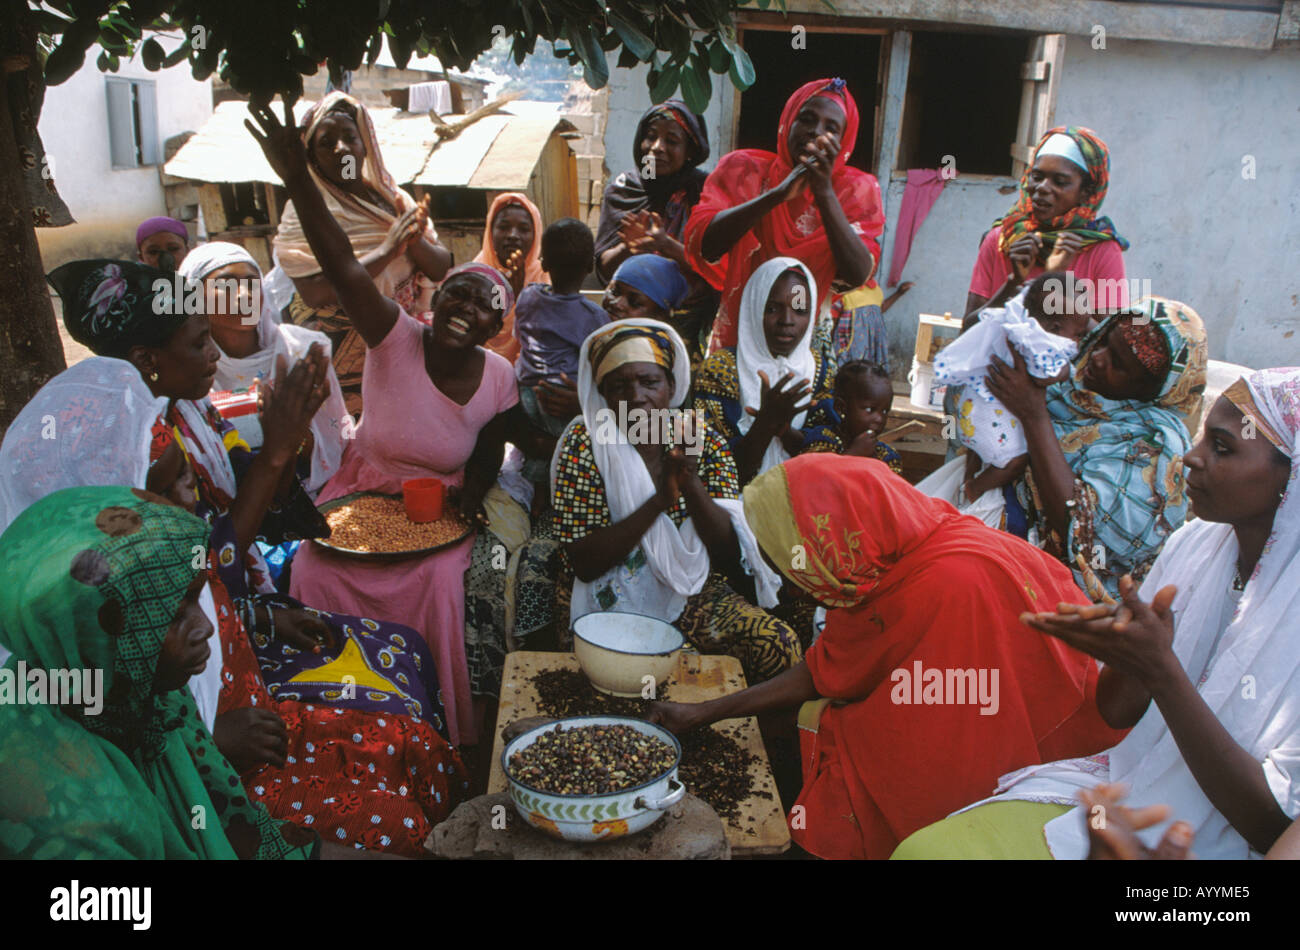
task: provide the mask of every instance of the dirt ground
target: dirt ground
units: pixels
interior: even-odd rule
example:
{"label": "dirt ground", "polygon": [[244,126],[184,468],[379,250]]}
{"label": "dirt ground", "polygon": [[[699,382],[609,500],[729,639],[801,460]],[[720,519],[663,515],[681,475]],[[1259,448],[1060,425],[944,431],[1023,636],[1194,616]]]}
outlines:
{"label": "dirt ground", "polygon": [[52,302],[65,357],[66,362],[69,367],[95,354],[74,340],[69,336],[63,323],[62,316],[61,302],[58,298],[52,296]]}

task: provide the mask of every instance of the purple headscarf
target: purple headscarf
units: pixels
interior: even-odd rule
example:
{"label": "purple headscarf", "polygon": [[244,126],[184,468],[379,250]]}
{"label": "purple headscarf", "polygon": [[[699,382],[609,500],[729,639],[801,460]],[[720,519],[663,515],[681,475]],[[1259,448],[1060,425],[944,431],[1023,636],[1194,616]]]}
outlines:
{"label": "purple headscarf", "polygon": [[170,217],[162,216],[156,216],[146,220],[139,225],[136,234],[136,244],[138,248],[147,238],[161,232],[169,232],[177,235],[188,245],[189,237],[186,227],[183,223]]}

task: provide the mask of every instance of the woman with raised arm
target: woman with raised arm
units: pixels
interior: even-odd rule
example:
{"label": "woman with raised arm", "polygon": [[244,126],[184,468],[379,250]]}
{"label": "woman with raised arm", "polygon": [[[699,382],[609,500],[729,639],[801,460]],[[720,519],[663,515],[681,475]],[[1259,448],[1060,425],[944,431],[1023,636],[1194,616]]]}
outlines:
{"label": "woman with raised arm", "polygon": [[[285,104],[287,127],[265,106],[249,106],[261,129],[245,121],[294,199],[310,247],[366,347],[366,415],[345,450],[340,470],[321,491],[322,503],[356,491],[400,492],[404,479],[432,476],[444,481],[465,517],[479,517],[485,494],[497,478],[507,436],[516,424],[527,425],[521,413],[509,414],[519,402],[511,364],[482,346],[498,333],[513,304],[513,288],[497,270],[474,262],[449,271],[435,300],[432,327],[422,324],[381,292],[365,266],[355,258],[348,235],[331,214],[310,173],[306,146],[293,127],[291,105]],[[423,634],[438,666],[452,744],[473,744],[479,736],[471,696],[464,637],[464,578],[473,544],[472,537],[432,555],[391,564],[364,564],[307,544],[295,557],[292,593],[317,606],[407,623]],[[407,219],[417,232],[424,225],[425,207],[415,206]]]}
{"label": "woman with raised arm", "polygon": [[[1300,368],[1254,371],[1227,389],[1207,417],[1203,437],[1184,459],[1192,507],[1198,517],[1171,536],[1142,588],[1125,579],[1122,603],[1083,607],[1063,602],[1054,612],[1026,613],[1024,621],[1047,636],[1090,654],[1103,662],[1097,703],[1110,723],[1133,729],[1123,741],[1101,754],[1028,768],[1000,777],[992,796],[903,841],[895,857],[1082,858],[1088,853],[1088,833],[1075,796],[1102,783],[1124,782],[1133,806],[1169,805],[1167,815],[1191,826],[1198,858],[1243,858],[1269,851],[1300,812],[1300,645],[1294,621],[1300,605]],[[1138,833],[1147,846],[1155,846],[1169,825],[1165,819]]]}
{"label": "woman with raised arm", "polygon": [[[418,228],[411,224],[415,201],[395,183],[384,164],[373,122],[364,105],[345,93],[334,90],[305,113],[300,135],[308,157],[309,173],[333,218],[347,234],[353,250],[384,295],[396,301],[409,313],[419,312],[423,280],[439,282],[453,262],[450,252],[440,245],[432,224],[424,220]],[[366,349],[305,235],[297,204],[292,200],[285,206],[274,242],[273,254],[282,272],[292,279],[296,292],[288,307],[293,323],[324,332],[333,344],[332,359],[349,411],[359,416],[362,404],[361,376]]]}
{"label": "woman with raised arm", "polygon": [[877,241],[885,222],[876,178],[846,164],[857,139],[858,108],[843,79],[814,80],[800,87],[785,105],[780,118],[775,153],[750,148],[726,154],[709,175],[700,200],[691,215],[683,236],[690,266],[722,293],[722,304],[714,328],[712,349],[736,345],[741,294],[756,266],[775,256],[796,257],[810,269],[819,291],[813,310],[816,319],[828,294],[858,288],[872,279],[881,255]]}

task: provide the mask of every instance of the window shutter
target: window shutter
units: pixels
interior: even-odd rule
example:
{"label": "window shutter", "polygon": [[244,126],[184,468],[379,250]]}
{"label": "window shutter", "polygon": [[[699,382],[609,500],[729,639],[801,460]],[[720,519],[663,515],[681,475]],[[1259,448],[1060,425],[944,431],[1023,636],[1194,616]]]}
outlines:
{"label": "window shutter", "polygon": [[114,168],[133,168],[138,166],[133,113],[131,81],[107,77],[106,82],[111,165]]}
{"label": "window shutter", "polygon": [[138,118],[138,141],[141,166],[148,166],[160,164],[160,148],[157,111],[156,86],[153,81],[138,81],[134,83]]}
{"label": "window shutter", "polygon": [[1011,145],[1010,152],[1013,159],[1013,176],[1020,179],[1032,158],[1034,149],[1042,135],[1052,126],[1065,47],[1066,34],[1050,34],[1035,37],[1028,61],[1022,65],[1022,99],[1015,143]]}

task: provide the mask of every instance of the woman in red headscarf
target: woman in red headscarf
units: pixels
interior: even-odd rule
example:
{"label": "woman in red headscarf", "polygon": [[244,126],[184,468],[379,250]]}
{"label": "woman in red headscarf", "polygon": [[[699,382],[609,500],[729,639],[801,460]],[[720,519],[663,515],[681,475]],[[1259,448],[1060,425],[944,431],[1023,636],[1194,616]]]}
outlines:
{"label": "woman in red headscarf", "polygon": [[691,267],[724,294],[714,330],[712,348],[736,346],[740,294],[755,268],[770,258],[787,255],[803,261],[814,275],[818,289],[818,311],[828,291],[844,291],[864,285],[873,277],[880,255],[877,239],[883,230],[884,218],[879,188],[874,176],[846,165],[855,143],[859,122],[857,105],[842,79],[822,79],[805,84],[788,100],[780,119],[776,153],[749,148],[724,155],[706,181],[699,203],[694,207],[683,235]]}
{"label": "woman in red headscarf", "polygon": [[887,858],[900,840],[934,820],[986,794],[1006,770],[1102,750],[1123,735],[1106,724],[1097,708],[1098,667],[1091,658],[1055,640],[1029,637],[1018,616],[1064,602],[1088,603],[1064,566],[1034,547],[918,492],[878,460],[815,454],[800,456],[757,477],[744,491],[744,510],[765,556],[795,584],[830,609],[824,630],[798,665],[766,683],[702,704],[656,703],[650,715],[677,733],[725,719],[784,709],[824,697],[820,717],[800,715],[804,787],[790,818],[792,838],[806,850],[825,858]]}

